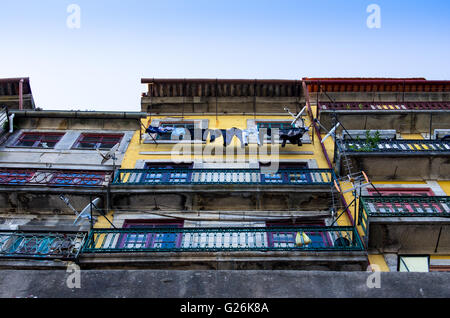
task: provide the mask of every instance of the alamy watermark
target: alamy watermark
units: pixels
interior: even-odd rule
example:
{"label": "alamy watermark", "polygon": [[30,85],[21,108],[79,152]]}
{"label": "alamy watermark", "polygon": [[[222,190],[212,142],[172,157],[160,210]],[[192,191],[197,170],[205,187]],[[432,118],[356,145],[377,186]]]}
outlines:
{"label": "alamy watermark", "polygon": [[80,29],[81,27],[81,9],[79,5],[75,4],[70,4],[67,8],[67,13],[69,13],[69,14],[66,20],[66,24],[69,29]]}
{"label": "alamy watermark", "polygon": [[377,288],[377,289],[381,288],[381,270],[379,266],[375,264],[368,265],[367,272],[373,272],[368,277],[366,281],[366,287],[370,289]]}
{"label": "alamy watermark", "polygon": [[79,266],[77,264],[73,263],[69,263],[66,272],[69,273],[69,274],[66,280],[66,286],[70,289],[80,289],[81,287],[81,270]]}
{"label": "alamy watermark", "polygon": [[367,27],[371,29],[380,29],[381,27],[381,9],[379,5],[375,4],[371,4],[366,8],[367,13],[371,13],[370,14],[367,18],[366,23]]}

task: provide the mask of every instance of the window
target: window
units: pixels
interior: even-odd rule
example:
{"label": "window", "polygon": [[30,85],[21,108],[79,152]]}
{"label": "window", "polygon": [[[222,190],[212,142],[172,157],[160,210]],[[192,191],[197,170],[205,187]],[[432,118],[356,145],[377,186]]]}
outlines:
{"label": "window", "polygon": [[[279,171],[273,174],[267,173],[262,173],[261,178],[262,182],[268,183],[285,184],[293,184],[297,183],[299,184],[312,182],[311,174],[306,171],[304,172],[299,172],[296,170],[302,170],[308,167],[306,163],[279,163],[279,169],[286,170],[292,170],[290,171]],[[271,164],[261,163],[260,166],[268,166]]]}
{"label": "window", "polygon": [[288,122],[257,122],[257,128],[258,130],[264,128],[269,129],[267,128],[274,129],[279,129],[281,130],[292,129],[292,124],[291,126],[292,121]]}
{"label": "window", "polygon": [[430,260],[429,269],[430,272],[450,272],[450,257],[448,256],[430,256]]}
{"label": "window", "polygon": [[401,272],[429,272],[429,257],[427,256],[399,256],[398,263],[398,271]]}
{"label": "window", "polygon": [[81,135],[75,144],[73,148],[80,149],[101,149],[108,150],[117,144],[121,142],[123,135],[113,134],[81,134]]}
{"label": "window", "polygon": [[[162,123],[161,122],[160,127],[169,127],[180,128],[184,128],[189,131],[190,138],[193,139],[194,137],[192,133],[190,133],[195,128],[195,124],[191,122],[180,123],[176,122],[178,123]],[[162,134],[158,134],[156,137],[157,140],[172,140],[172,132],[167,132],[169,133]],[[183,135],[179,135],[177,140],[181,140],[185,137]]]}
{"label": "window", "polygon": [[62,137],[65,133],[46,133],[28,132],[22,134],[19,139],[15,142],[14,146],[17,147],[45,148],[53,148],[56,144]]}
{"label": "window", "polygon": [[[145,248],[166,249],[177,248],[181,246],[181,241],[182,235],[179,233],[161,232],[163,233],[154,233],[150,232],[148,233],[136,231],[136,233],[123,234],[119,240],[118,245],[119,248],[128,248],[132,249]],[[160,222],[152,220],[150,221],[145,220],[139,221],[130,221],[126,220],[123,228],[132,229],[147,229],[158,228],[162,229],[167,228],[183,228],[183,222],[172,221],[168,222],[160,221]]]}
{"label": "window", "polygon": [[[295,243],[296,237],[298,232],[293,232],[287,231],[285,232],[268,232],[268,241],[269,247],[295,247]],[[311,239],[312,243],[307,246],[308,247],[316,248],[325,247],[329,247],[333,246],[332,240],[327,232],[323,231],[308,231],[304,233]],[[308,227],[323,226],[325,225],[322,223],[298,223],[268,222],[266,227],[300,227],[304,226]]]}
{"label": "window", "polygon": [[434,192],[431,189],[427,188],[410,189],[394,188],[387,188],[381,189],[377,188],[377,190],[373,189],[368,189],[369,195],[375,196],[377,196],[379,191],[383,196],[434,196]]}
{"label": "window", "polygon": [[[146,163],[145,169],[152,170],[158,170],[154,172],[150,171],[142,175],[141,182],[148,183],[156,184],[161,183],[188,183],[191,179],[192,171],[193,164],[174,164],[170,163],[166,164]],[[181,169],[178,172],[177,169]]]}

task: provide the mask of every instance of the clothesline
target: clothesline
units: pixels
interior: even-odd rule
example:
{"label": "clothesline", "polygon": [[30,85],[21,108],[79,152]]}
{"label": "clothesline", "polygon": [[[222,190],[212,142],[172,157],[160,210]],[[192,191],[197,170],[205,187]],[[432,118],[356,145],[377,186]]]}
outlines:
{"label": "clothesline", "polygon": [[[171,134],[171,138],[183,136],[183,137],[188,134],[199,140],[206,141],[209,134],[210,142],[214,142],[216,138],[223,137],[223,143],[224,147],[229,145],[234,137],[235,136],[240,140],[242,149],[247,146],[251,136],[257,139],[258,146],[262,146],[265,139],[265,135],[272,137],[272,128],[266,128],[256,129],[258,128],[241,129],[234,127],[230,129],[201,129],[177,127],[155,127],[150,125],[146,130],[149,135],[153,134],[164,135]],[[285,147],[288,140],[291,144],[302,145],[301,139],[306,132],[309,131],[309,127],[303,127],[297,128],[293,127],[288,129],[279,129],[280,133],[279,137],[282,142],[282,147]],[[200,139],[199,137],[194,131],[201,131]],[[152,136],[155,142],[157,141]]]}

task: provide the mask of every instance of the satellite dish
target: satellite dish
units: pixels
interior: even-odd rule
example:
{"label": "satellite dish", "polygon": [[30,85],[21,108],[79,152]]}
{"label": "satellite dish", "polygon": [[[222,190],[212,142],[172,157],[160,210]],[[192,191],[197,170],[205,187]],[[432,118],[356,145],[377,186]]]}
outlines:
{"label": "satellite dish", "polygon": [[96,149],[98,153],[103,159],[101,163],[102,165],[106,163],[107,161],[111,159],[116,160],[115,153],[118,149],[120,144],[118,143],[112,147],[110,151],[105,154],[104,154],[98,150],[100,149],[96,148]]}
{"label": "satellite dish", "polygon": [[[77,216],[73,224],[76,225],[80,218],[82,219],[86,219],[91,220],[91,214],[96,210],[98,205],[100,204],[102,200],[101,198],[97,198],[95,199],[91,202],[80,212],[77,211],[71,204],[68,198],[61,194],[60,198],[76,215]],[[94,216],[93,219],[95,220]]]}
{"label": "satellite dish", "polygon": [[73,224],[76,225],[80,218],[85,219],[91,220],[91,216],[93,212],[93,211],[101,202],[101,198],[96,198],[83,209],[77,216]]}

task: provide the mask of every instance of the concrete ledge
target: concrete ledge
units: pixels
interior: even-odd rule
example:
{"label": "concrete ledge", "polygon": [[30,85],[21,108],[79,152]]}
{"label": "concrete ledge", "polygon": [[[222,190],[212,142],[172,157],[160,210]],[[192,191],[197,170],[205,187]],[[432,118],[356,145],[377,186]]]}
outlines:
{"label": "concrete ledge", "polygon": [[0,297],[16,298],[15,297],[66,298],[78,297],[85,298],[123,297],[128,298],[271,298],[376,298],[398,298],[402,297],[413,298],[450,298],[450,273],[380,273],[380,288],[369,288],[366,282],[374,277],[372,272],[266,271],[173,271],[129,270],[81,271],[80,289],[69,289],[66,283],[72,273],[64,270],[32,271],[7,270],[0,272]]}
{"label": "concrete ledge", "polygon": [[368,259],[365,251],[296,252],[284,252],[280,251],[272,252],[239,252],[194,252],[172,253],[129,253],[91,254],[85,253],[79,258],[80,267],[88,269],[152,269],[175,270],[322,270],[326,271],[335,270],[358,271],[365,270],[368,265]]}

